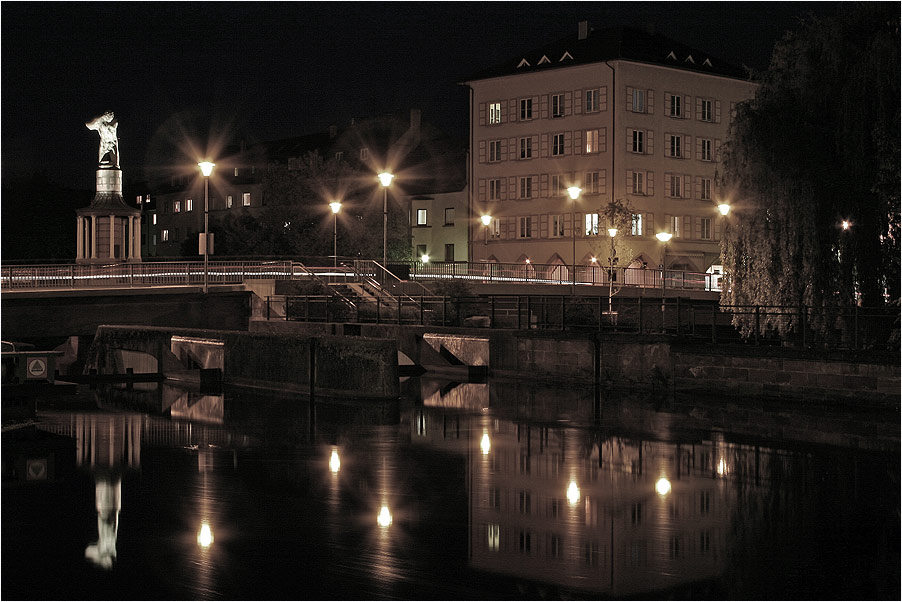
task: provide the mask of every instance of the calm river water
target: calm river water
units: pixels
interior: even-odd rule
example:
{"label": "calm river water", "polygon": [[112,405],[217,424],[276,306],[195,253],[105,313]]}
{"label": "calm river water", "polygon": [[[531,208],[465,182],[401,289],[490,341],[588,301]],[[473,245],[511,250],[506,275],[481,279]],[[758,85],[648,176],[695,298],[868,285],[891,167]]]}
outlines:
{"label": "calm river water", "polygon": [[[38,429],[22,428],[3,433],[2,598],[7,599],[588,599],[593,598],[900,599],[900,469],[898,412],[846,416],[828,407],[788,410],[772,404],[721,399],[662,400],[654,396],[539,387],[510,382],[464,383],[412,379],[399,402],[323,401],[312,404],[303,396],[227,389],[217,396],[158,384],[80,391],[77,397],[39,404]],[[20,481],[7,480],[7,464],[19,457]]]}

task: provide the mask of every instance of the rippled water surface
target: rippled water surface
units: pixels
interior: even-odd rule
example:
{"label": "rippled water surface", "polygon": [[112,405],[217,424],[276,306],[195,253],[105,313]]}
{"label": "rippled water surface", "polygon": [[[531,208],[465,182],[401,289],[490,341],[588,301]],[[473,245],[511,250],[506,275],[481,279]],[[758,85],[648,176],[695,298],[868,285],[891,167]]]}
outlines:
{"label": "rippled water surface", "polygon": [[396,402],[310,400],[303,396],[230,390],[215,396],[153,384],[133,389],[82,390],[77,397],[39,405],[38,425],[3,432],[2,598],[6,599],[511,599],[534,598],[899,598],[899,418],[897,413],[844,415],[831,408],[794,408],[730,399],[664,401],[652,396],[528,386],[515,383],[451,383],[408,380],[404,397]]}

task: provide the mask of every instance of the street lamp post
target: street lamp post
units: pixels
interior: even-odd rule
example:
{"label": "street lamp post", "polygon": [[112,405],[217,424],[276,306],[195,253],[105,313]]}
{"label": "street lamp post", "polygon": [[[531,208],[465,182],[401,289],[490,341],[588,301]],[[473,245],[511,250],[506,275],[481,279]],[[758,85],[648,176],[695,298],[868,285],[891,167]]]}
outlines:
{"label": "street lamp post", "polygon": [[391,183],[394,175],[386,171],[381,173],[377,176],[383,188],[383,269],[387,269],[387,224],[388,220],[387,203],[387,190]]}
{"label": "street lamp post", "polygon": [[665,314],[666,292],[666,243],[672,238],[672,234],[667,232],[660,232],[656,234],[656,238],[663,244],[663,251],[661,267],[662,267],[662,302],[661,306],[662,318],[662,330],[665,330]]}
{"label": "street lamp post", "polygon": [[340,211],[342,206],[341,202],[336,200],[329,204],[331,210],[333,214],[333,247],[334,267],[337,268],[337,216]]}
{"label": "street lamp post", "polygon": [[204,266],[204,270],[203,291],[205,295],[208,291],[208,278],[209,269],[208,267],[209,247],[209,178],[215,164],[208,161],[198,163],[204,177],[204,225],[203,244]]}
{"label": "street lamp post", "polygon": [[618,231],[618,228],[610,227],[608,231],[611,241],[611,248],[609,260],[609,317],[612,322],[614,320],[612,308],[612,292],[615,266],[618,260],[615,247],[614,239]]}
{"label": "street lamp post", "polygon": [[487,245],[488,232],[490,224],[492,219],[490,215],[485,214],[481,216],[481,221],[484,227],[484,245]]}
{"label": "street lamp post", "polygon": [[571,295],[575,294],[576,261],[575,240],[576,236],[575,207],[576,202],[581,192],[581,188],[576,186],[572,186],[567,189],[567,191],[572,201],[571,208],[571,221],[572,255],[573,261],[571,279]]}

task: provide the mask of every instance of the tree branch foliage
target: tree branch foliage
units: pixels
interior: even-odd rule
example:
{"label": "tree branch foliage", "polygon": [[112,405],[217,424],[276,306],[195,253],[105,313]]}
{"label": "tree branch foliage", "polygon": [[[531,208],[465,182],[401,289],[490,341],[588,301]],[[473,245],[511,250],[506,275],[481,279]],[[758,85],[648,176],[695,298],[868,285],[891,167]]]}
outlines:
{"label": "tree branch foliage", "polygon": [[[722,244],[726,280],[721,302],[727,305],[765,305],[843,307],[857,302],[869,306],[883,306],[885,289],[897,298],[899,293],[900,91],[898,6],[888,3],[840,4],[835,17],[804,20],[800,32],[787,34],[775,47],[769,69],[762,74],[755,98],[737,106],[722,159],[721,185],[730,192],[734,210],[728,218]],[[773,329],[784,336],[796,328],[795,319],[765,315],[760,330]],[[748,335],[754,327],[754,318],[737,314],[733,322]],[[822,332],[830,326],[826,322],[811,325]],[[841,228],[843,219],[852,222],[848,231]]]}

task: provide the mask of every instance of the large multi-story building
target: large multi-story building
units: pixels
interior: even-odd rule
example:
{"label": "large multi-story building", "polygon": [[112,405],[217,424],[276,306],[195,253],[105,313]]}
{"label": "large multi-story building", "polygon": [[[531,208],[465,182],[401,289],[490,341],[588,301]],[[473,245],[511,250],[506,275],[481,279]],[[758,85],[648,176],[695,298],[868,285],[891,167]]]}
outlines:
{"label": "large multi-story building", "polygon": [[[753,96],[756,87],[741,69],[658,34],[627,28],[592,30],[582,21],[573,36],[529,52],[467,79],[470,90],[470,261],[525,262],[558,265],[563,272],[570,266],[606,265],[611,245],[603,210],[613,200],[626,200],[632,208],[631,228],[616,233],[620,267],[653,267],[665,261],[667,269],[705,272],[718,262],[722,218],[716,206],[727,199],[716,180],[719,151],[728,134],[730,116],[736,104]],[[668,231],[673,236],[664,249],[655,234]],[[574,203],[566,191],[573,185],[582,189]],[[485,215],[492,217],[488,227],[480,219]]]}

